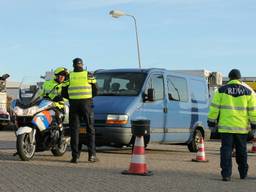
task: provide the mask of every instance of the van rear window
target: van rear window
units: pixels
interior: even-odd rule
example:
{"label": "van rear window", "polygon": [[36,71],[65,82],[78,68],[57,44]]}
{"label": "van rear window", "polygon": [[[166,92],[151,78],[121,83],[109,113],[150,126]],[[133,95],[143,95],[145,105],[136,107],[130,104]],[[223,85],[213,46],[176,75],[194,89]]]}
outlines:
{"label": "van rear window", "polygon": [[145,80],[146,75],[145,73],[133,72],[107,72],[105,73],[96,73],[95,75],[97,82],[98,88],[98,92],[97,96],[135,96],[139,94],[141,90],[143,84]]}
{"label": "van rear window", "polygon": [[193,89],[191,89],[191,99],[193,103],[206,103],[208,100],[208,94],[206,82],[204,81],[193,79],[191,79],[190,82],[190,84]]}

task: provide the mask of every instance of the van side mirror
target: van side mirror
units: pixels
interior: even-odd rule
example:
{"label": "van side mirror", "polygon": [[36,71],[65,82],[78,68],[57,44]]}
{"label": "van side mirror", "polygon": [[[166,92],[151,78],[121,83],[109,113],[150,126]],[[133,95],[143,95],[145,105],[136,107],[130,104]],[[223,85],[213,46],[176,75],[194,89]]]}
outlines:
{"label": "van side mirror", "polygon": [[153,88],[149,88],[148,91],[147,96],[148,94],[148,101],[154,101],[155,99],[154,95],[155,97],[155,92]]}
{"label": "van side mirror", "polygon": [[151,101],[151,102],[155,100],[155,96],[154,98],[155,92],[153,88],[149,88],[147,91],[147,93],[143,95],[143,99],[144,103],[146,101]]}

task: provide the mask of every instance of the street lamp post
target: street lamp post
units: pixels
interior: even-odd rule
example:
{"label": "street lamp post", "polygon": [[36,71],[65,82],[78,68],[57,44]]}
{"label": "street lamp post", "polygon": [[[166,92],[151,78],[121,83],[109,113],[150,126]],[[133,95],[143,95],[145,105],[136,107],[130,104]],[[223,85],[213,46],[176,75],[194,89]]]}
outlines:
{"label": "street lamp post", "polygon": [[138,57],[139,67],[141,70],[141,65],[140,54],[140,50],[139,41],[137,28],[137,24],[135,16],[128,14],[125,13],[121,11],[117,10],[113,10],[109,13],[112,17],[117,18],[119,18],[121,16],[128,16],[133,18],[135,26],[136,39],[137,45],[137,51]]}

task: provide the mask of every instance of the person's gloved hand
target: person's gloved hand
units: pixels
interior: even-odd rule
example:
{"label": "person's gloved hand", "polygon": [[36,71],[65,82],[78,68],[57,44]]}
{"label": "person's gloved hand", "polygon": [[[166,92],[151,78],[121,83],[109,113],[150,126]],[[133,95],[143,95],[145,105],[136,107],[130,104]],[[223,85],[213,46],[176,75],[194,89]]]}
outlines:
{"label": "person's gloved hand", "polygon": [[216,133],[217,131],[217,126],[213,127],[209,127],[209,129],[210,129],[212,133]]}
{"label": "person's gloved hand", "polygon": [[256,130],[256,125],[251,123],[251,128],[252,130]]}
{"label": "person's gloved hand", "polygon": [[56,96],[53,100],[54,102],[58,102],[63,100],[63,97],[61,96]]}
{"label": "person's gloved hand", "polygon": [[207,122],[208,126],[212,133],[213,132],[217,132],[217,127],[216,123],[208,120]]}
{"label": "person's gloved hand", "polygon": [[252,141],[256,141],[256,129],[253,129],[252,132],[253,137]]}

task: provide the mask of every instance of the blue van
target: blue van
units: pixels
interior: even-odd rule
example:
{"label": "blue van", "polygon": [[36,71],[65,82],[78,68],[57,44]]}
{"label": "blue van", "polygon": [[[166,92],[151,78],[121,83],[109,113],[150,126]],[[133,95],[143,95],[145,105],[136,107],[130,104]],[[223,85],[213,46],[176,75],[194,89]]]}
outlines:
{"label": "blue van", "polygon": [[131,120],[144,119],[150,120],[150,129],[145,137],[145,142],[174,143],[183,143],[187,144],[189,151],[194,152],[198,151],[198,144],[201,137],[206,140],[210,138],[210,131],[207,125],[207,117],[209,102],[208,85],[206,79],[202,78],[174,72],[165,69],[152,68],[148,69],[125,69],[99,70],[94,73],[97,80],[98,89],[98,94],[94,99],[95,126],[96,134],[96,143],[99,145],[114,145],[119,146],[131,144],[132,139],[131,128]]}

